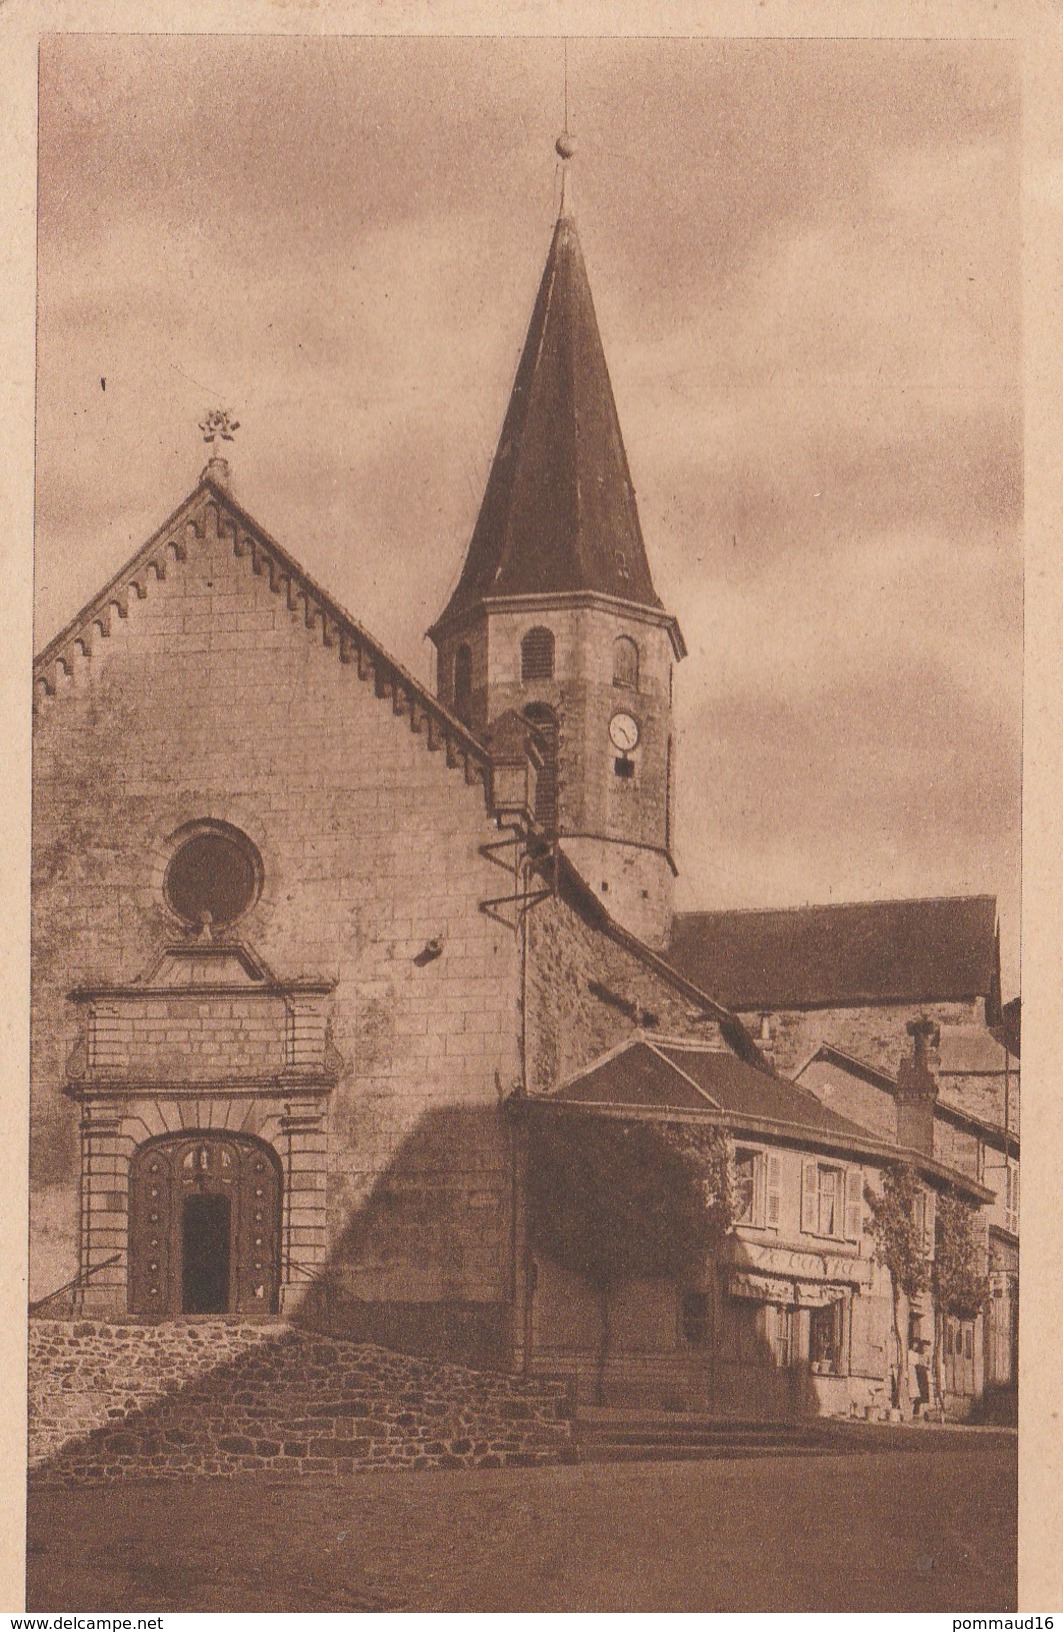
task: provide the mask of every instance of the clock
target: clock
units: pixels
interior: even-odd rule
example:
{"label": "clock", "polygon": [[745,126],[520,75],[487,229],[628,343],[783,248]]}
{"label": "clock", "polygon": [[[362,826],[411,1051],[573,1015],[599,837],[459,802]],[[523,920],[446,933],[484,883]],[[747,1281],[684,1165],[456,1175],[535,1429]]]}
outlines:
{"label": "clock", "polygon": [[609,726],[609,735],[613,745],[624,755],[634,749],[639,740],[639,727],[635,719],[627,712],[619,712],[612,717]]}

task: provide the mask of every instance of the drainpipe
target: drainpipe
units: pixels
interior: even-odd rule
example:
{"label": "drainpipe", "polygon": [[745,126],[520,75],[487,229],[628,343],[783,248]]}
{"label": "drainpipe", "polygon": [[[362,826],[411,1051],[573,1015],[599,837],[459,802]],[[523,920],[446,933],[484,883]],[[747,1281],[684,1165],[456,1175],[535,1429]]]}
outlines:
{"label": "drainpipe", "polygon": [[[532,1305],[534,1269],[529,1238],[526,1203],[527,1185],[527,1124],[515,1120],[513,1127],[514,1229],[516,1237],[514,1244],[514,1266],[516,1270],[517,1252],[521,1254],[523,1289],[522,1332],[522,1376],[530,1378],[533,1335],[533,1316]],[[528,914],[521,911],[519,925],[520,992],[520,1093],[525,1100],[528,1090],[527,1071],[528,926]],[[517,875],[518,897],[528,894],[530,859],[526,851],[518,862]]]}

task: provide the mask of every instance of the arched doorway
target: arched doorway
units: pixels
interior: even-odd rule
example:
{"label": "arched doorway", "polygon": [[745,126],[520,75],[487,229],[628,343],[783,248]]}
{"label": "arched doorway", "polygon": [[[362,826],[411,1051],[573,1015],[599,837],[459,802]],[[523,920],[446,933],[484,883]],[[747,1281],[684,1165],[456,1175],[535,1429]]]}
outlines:
{"label": "arched doorway", "polygon": [[203,1131],[154,1139],[137,1149],[131,1167],[129,1227],[130,1311],[158,1318],[199,1314],[269,1314],[277,1311],[279,1290],[281,1205],[281,1170],[275,1154],[261,1141],[249,1136]]}

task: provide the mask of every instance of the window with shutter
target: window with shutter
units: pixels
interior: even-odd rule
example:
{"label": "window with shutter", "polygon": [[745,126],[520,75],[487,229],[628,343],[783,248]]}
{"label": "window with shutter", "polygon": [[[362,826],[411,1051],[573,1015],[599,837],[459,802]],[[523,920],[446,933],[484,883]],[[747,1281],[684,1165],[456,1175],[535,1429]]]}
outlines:
{"label": "window with shutter", "polygon": [[766,1222],[769,1227],[779,1227],[781,1215],[781,1158],[776,1154],[768,1153],[766,1160]]}
{"label": "window with shutter", "polygon": [[843,1175],[839,1169],[819,1164],[818,1170],[819,1205],[818,1212],[818,1234],[833,1237],[841,1234],[843,1221],[842,1217],[843,1199],[841,1192]]}
{"label": "window with shutter", "polygon": [[818,1233],[818,1165],[814,1158],[802,1161],[801,1226],[803,1233],[812,1234]]}
{"label": "window with shutter", "polygon": [[754,1151],[740,1148],[734,1154],[734,1220],[736,1224],[754,1224],[757,1220],[757,1155]]}
{"label": "window with shutter", "polygon": [[922,1189],[916,1193],[912,1201],[912,1217],[922,1245],[922,1252],[927,1255],[931,1251],[932,1239],[933,1219],[930,1194]]}
{"label": "window with shutter", "polygon": [[613,682],[615,686],[636,689],[639,683],[639,651],[635,642],[627,636],[618,636],[614,643],[614,669]]}
{"label": "window with shutter", "polygon": [[1004,1168],[1004,1227],[1017,1235],[1019,1227],[1019,1169],[1009,1164]]}
{"label": "window with shutter", "polygon": [[850,1168],[846,1175],[846,1191],[845,1234],[848,1240],[859,1241],[862,1235],[863,1211],[863,1177],[862,1170],[858,1168]]}

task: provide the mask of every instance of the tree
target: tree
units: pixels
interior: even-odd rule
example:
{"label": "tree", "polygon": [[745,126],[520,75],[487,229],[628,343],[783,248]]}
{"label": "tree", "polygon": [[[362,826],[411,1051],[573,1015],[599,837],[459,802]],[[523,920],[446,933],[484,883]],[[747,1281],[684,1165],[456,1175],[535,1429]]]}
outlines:
{"label": "tree", "polygon": [[530,1113],[528,1161],[529,1226],[532,1243],[560,1266],[579,1273],[597,1290],[601,1333],[597,1361],[597,1396],[601,1401],[610,1341],[610,1299],[618,1284],[627,1279],[678,1278],[705,1252],[717,1244],[733,1222],[727,1143],[716,1128],[607,1117],[583,1112],[562,1115],[540,1110]]}
{"label": "tree", "polygon": [[901,1299],[911,1300],[928,1287],[930,1276],[930,1266],[923,1226],[917,1214],[917,1199],[925,1192],[914,1170],[908,1164],[898,1164],[886,1170],[881,1193],[866,1191],[870,1215],[868,1228],[875,1241],[875,1259],[889,1270],[892,1292],[893,1325],[897,1354],[897,1405],[904,1416],[909,1412],[908,1355],[907,1334],[901,1331]]}
{"label": "tree", "polygon": [[990,1294],[989,1278],[985,1270],[984,1244],[978,1206],[949,1189],[938,1196],[935,1223],[935,1250],[931,1281],[935,1316],[935,1367],[939,1399],[944,1397],[943,1355],[945,1318],[950,1315],[962,1319],[973,1319],[983,1310]]}

